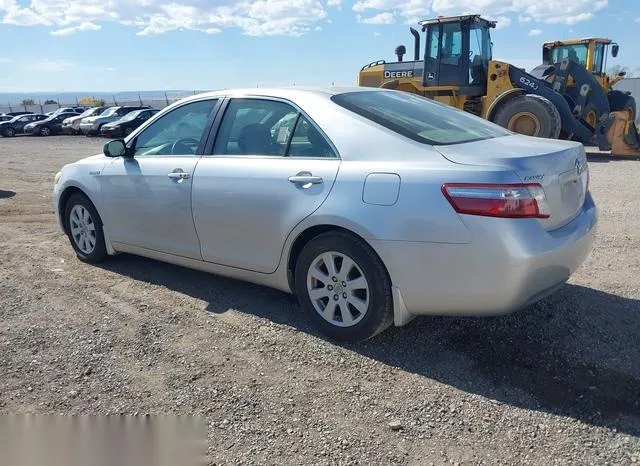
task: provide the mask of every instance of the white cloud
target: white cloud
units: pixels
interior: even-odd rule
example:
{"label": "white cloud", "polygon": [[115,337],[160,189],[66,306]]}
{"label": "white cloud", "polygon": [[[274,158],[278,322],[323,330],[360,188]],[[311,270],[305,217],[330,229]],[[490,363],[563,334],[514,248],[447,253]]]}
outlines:
{"label": "white cloud", "polygon": [[487,17],[512,16],[517,15],[520,22],[536,21],[542,23],[573,24],[591,19],[594,13],[606,7],[609,0],[574,0],[570,1],[548,0],[536,0],[532,1],[518,0],[357,0],[353,6],[353,10],[358,13],[373,13],[383,11],[394,11],[404,18],[415,20],[416,18],[425,19],[439,15],[452,15],[481,13]]}
{"label": "white cloud", "polygon": [[90,22],[86,22],[79,25],[66,28],[58,29],[51,32],[52,35],[57,36],[64,36],[71,35],[79,31],[96,31],[101,29],[101,25],[98,25]]}
{"label": "white cloud", "polygon": [[[211,0],[132,0],[32,0],[19,3],[15,0],[0,0],[0,23],[27,26],[40,25],[53,26],[55,35],[68,35],[77,31],[95,29],[87,25],[100,26],[106,22],[115,22],[136,28],[139,35],[160,34],[176,30],[192,30],[213,34],[229,28],[240,28],[245,34],[256,36],[274,35],[299,36],[313,30],[317,22],[328,18],[324,0]],[[340,7],[341,0],[326,0],[327,7]]]}
{"label": "white cloud", "polygon": [[543,31],[541,29],[537,29],[537,28],[535,29],[531,29],[528,34],[530,36],[539,36],[541,35]]}
{"label": "white cloud", "polygon": [[383,13],[379,13],[372,17],[364,18],[360,15],[357,15],[357,21],[364,24],[379,25],[384,25],[393,24],[395,21],[393,13],[389,12],[385,12]]}
{"label": "white cloud", "polygon": [[635,20],[636,23],[640,23],[640,17],[637,17]]}

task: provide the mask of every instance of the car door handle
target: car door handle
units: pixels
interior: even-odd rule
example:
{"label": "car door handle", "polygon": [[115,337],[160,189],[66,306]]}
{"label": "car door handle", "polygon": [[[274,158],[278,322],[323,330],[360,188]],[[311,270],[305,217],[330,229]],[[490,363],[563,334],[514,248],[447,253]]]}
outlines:
{"label": "car door handle", "polygon": [[171,179],[181,180],[185,179],[189,179],[191,175],[188,173],[179,171],[181,172],[173,171],[175,172],[170,172],[167,176]]}
{"label": "car door handle", "polygon": [[308,185],[319,184],[323,183],[323,179],[319,176],[305,175],[295,175],[297,176],[292,176],[287,179],[292,183],[302,185]]}

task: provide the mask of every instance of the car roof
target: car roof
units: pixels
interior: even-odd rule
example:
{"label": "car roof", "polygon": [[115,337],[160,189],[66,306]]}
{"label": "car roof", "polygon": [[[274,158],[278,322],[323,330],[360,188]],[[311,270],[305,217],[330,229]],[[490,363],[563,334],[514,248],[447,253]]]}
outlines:
{"label": "car roof", "polygon": [[350,92],[356,92],[379,91],[383,92],[388,90],[384,89],[354,86],[292,86],[290,87],[243,88],[234,88],[205,92],[182,99],[182,101],[193,100],[197,100],[205,97],[216,97],[236,95],[261,96],[283,98],[291,98],[293,101],[297,97],[305,95],[313,95],[328,98],[335,95]]}

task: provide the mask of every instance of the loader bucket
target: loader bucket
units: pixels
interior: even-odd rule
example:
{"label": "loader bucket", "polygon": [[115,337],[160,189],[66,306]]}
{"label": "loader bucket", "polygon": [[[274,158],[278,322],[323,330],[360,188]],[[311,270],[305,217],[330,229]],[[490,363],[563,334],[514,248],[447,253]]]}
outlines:
{"label": "loader bucket", "polygon": [[610,113],[607,117],[603,117],[599,123],[596,133],[598,144],[601,150],[611,150],[611,154],[615,156],[623,156],[640,157],[640,137],[636,125],[630,117],[629,113],[625,111],[617,111]]}

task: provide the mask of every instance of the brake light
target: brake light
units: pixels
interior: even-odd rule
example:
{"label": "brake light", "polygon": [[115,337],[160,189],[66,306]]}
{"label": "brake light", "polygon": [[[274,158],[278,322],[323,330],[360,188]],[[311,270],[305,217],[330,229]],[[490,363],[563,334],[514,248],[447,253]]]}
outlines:
{"label": "brake light", "polygon": [[457,213],[464,214],[508,218],[550,218],[545,194],[542,185],[538,184],[484,184],[462,183],[451,183],[442,185],[442,191]]}

